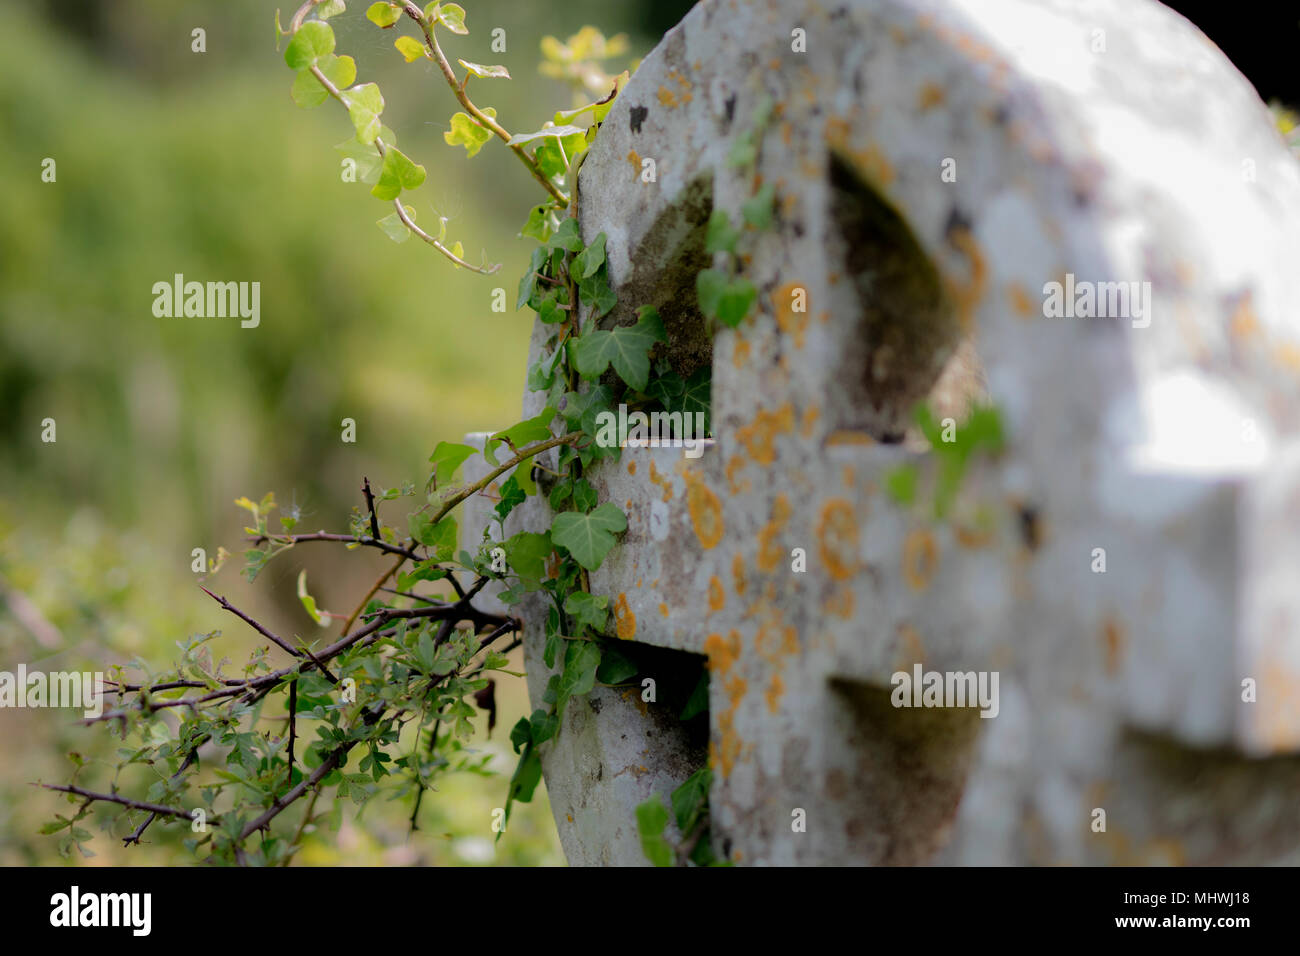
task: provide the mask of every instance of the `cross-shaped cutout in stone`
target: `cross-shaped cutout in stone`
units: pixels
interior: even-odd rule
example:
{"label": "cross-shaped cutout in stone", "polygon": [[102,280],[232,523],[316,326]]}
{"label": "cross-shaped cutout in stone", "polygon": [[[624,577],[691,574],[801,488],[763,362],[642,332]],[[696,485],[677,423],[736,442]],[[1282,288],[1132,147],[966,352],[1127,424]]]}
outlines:
{"label": "cross-shaped cutout in stone", "polygon": [[[646,666],[668,675],[710,670],[708,755],[716,848],[740,863],[1188,862],[1213,856],[1190,835],[1242,810],[1210,795],[1170,810],[1153,756],[1132,734],[1171,735],[1184,749],[1224,746],[1277,760],[1257,773],[1297,780],[1300,742],[1300,376],[1300,293],[1273,264],[1273,245],[1300,253],[1300,183],[1249,90],[1212,45],[1155,4],[1111,3],[1051,11],[1029,1],[763,3],[699,5],[646,59],[607,117],[581,175],[581,225],[586,240],[603,230],[619,306],[605,322],[627,322],[639,305],[672,306],[670,360],[704,361],[693,291],[710,210],[738,212],[762,182],[776,186],[777,228],[755,238],[744,272],[761,291],[754,315],[712,340],[714,442],[694,461],[675,448],[631,448],[589,476],[602,497],[626,508],[630,529],[590,583],[614,599],[619,638],[681,655]],[[702,766],[703,750],[669,708],[642,702],[639,689],[599,689],[572,711],[544,760],[552,806],[571,862],[641,863],[632,807]],[[951,409],[988,394],[1009,434],[1003,457],[973,462],[961,492],[992,520],[932,522],[884,493],[890,471],[928,456],[897,442],[911,401],[924,396]],[[894,708],[890,680],[918,664],[926,671],[1000,674],[998,712]],[[1045,318],[1048,283],[1150,281],[1152,310],[1116,318]],[[1159,88],[1187,63],[1199,63],[1193,119],[1169,125],[1158,100],[1128,102],[1122,90]],[[1207,212],[1198,193],[1150,158],[1190,156],[1234,201]],[[1043,51],[1087,48],[1098,30],[1164,51],[1067,63]],[[736,167],[727,156],[765,97],[775,105],[755,168]],[[1239,181],[1240,155],[1250,155],[1286,217],[1268,218],[1257,187]],[[539,624],[525,642],[534,700],[546,684]],[[1135,132],[1119,115],[1137,115],[1151,139],[1089,145],[1097,130]],[[1272,824],[1259,826],[1239,849],[1267,856]],[[1126,808],[1103,834],[1088,824],[1107,804]],[[543,525],[532,499],[513,521]],[[657,181],[644,183],[642,158],[655,159]],[[793,50],[792,29],[805,31],[807,53]],[[1257,682],[1255,702],[1243,702],[1242,680]]]}

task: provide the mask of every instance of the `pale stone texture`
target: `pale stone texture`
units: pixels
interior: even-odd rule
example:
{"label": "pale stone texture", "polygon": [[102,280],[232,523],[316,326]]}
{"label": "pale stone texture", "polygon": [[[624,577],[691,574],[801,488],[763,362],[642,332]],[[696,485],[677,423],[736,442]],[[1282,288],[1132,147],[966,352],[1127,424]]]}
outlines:
{"label": "pale stone texture", "polygon": [[[591,582],[618,602],[620,637],[679,653],[646,663],[663,685],[711,670],[708,744],[715,848],[741,863],[1300,863],[1300,827],[1293,801],[1300,774],[1300,283],[1300,173],[1250,86],[1212,44],[1181,17],[1147,0],[866,0],[702,2],[646,59],[606,119],[580,177],[583,238],[604,232],[619,305],[605,323],[629,323],[638,305],[656,304],[676,337],[667,352],[681,371],[711,359],[693,295],[709,210],[738,211],[761,180],[777,186],[777,228],[750,241],[745,273],[760,289],[757,314],[712,339],[714,443],[694,462],[672,448],[631,449],[590,476],[603,497],[628,510],[629,532]],[[543,764],[564,849],[573,863],[642,864],[632,807],[652,793],[666,794],[706,759],[698,732],[632,689],[599,689],[573,705]],[[1001,409],[1010,444],[1005,456],[971,466],[954,519],[932,525],[882,492],[883,476],[902,461],[928,459],[897,439],[910,402],[944,373],[935,402],[956,410],[983,391]],[[927,670],[999,672],[999,713],[891,707],[890,675],[920,662]],[[1079,281],[1151,282],[1151,320],[1044,317],[1044,286],[1070,273]],[[776,103],[755,172],[731,168],[725,158],[764,95]],[[546,683],[539,610],[526,604],[529,683],[536,704]],[[530,498],[510,527],[546,527],[545,502]],[[808,291],[808,312],[790,311],[793,287]],[[791,572],[792,548],[806,549],[807,573]],[[1241,702],[1242,679],[1258,682],[1258,702]],[[792,29],[807,31],[807,53],[791,52]],[[656,160],[657,183],[639,180],[645,157]],[[1093,808],[1107,810],[1107,832],[1092,832]],[[1107,573],[1092,573],[1095,548],[1105,548]],[[944,159],[956,160],[956,182],[940,180]],[[794,810],[806,811],[807,832],[791,832]],[[534,356],[551,330],[536,328]]]}

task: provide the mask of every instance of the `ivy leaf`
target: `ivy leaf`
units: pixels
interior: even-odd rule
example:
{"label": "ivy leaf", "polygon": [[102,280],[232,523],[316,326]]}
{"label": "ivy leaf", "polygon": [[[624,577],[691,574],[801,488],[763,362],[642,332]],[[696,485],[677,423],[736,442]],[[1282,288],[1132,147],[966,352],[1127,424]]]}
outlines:
{"label": "ivy leaf", "polygon": [[412,37],[403,35],[398,37],[394,42],[394,46],[403,56],[408,64],[428,55],[425,45],[421,42]]}
{"label": "ivy leaf", "polygon": [[483,65],[467,61],[463,59],[458,59],[458,63],[474,76],[478,78],[501,78],[510,79],[511,77],[506,67],[502,65]]}
{"label": "ivy leaf", "polygon": [[[465,23],[465,10],[456,3],[444,3],[434,6],[433,16],[446,28],[453,33],[459,35],[465,35],[469,33]],[[425,9],[426,17],[429,13],[428,7]]]}
{"label": "ivy leaf", "polygon": [[563,414],[571,425],[575,424],[586,434],[594,436],[598,429],[596,418],[603,411],[609,411],[613,393],[607,385],[599,385],[583,393],[567,392],[564,397],[565,404]]}
{"label": "ivy leaf", "polygon": [[587,150],[589,146],[586,132],[556,138],[548,137],[541,140],[533,155],[534,160],[545,175],[549,177],[563,176],[574,158]]}
{"label": "ivy leaf", "polygon": [[604,630],[608,617],[608,595],[595,596],[586,592],[578,591],[568,594],[564,604],[564,609],[574,628],[589,627],[598,633]]}
{"label": "ivy leaf", "polygon": [[508,566],[521,578],[533,582],[540,582],[546,574],[546,562],[554,550],[549,534],[540,534],[529,532],[519,532],[501,544],[505,551]]}
{"label": "ivy leaf", "polygon": [[550,204],[539,204],[531,209],[525,225],[522,229],[520,235],[524,237],[533,238],[542,243],[546,243],[550,235],[549,213],[551,208]]}
{"label": "ivy leaf", "polygon": [[668,813],[659,796],[655,795],[637,806],[635,811],[642,850],[647,859],[656,867],[669,867],[673,865],[674,857],[673,851],[663,835],[668,821]]}
{"label": "ivy leaf", "polygon": [[589,693],[594,686],[597,672],[601,658],[601,650],[598,644],[593,641],[569,641],[566,650],[564,667],[557,685],[556,714],[562,714],[568,699],[573,696],[579,696]]}
{"label": "ivy leaf", "polygon": [[[381,228],[390,239],[399,244],[409,239],[411,235],[410,231],[395,211],[394,213],[377,221],[377,225]],[[415,211],[412,207],[404,205],[403,208],[408,217],[414,221],[415,217]]]}
{"label": "ivy leaf", "polygon": [[570,270],[572,275],[581,280],[592,278],[606,260],[606,234],[602,231],[595,238],[592,243],[580,252],[574,259]]}
{"label": "ivy leaf", "polygon": [[379,136],[381,129],[380,115],[384,108],[384,100],[378,86],[372,82],[349,88],[344,94],[344,99],[348,106],[349,114],[357,133],[357,140],[364,144],[371,144]]}
{"label": "ivy leaf", "polygon": [[501,488],[500,499],[494,509],[500,519],[503,523],[514,507],[526,500],[526,495],[517,480],[516,475],[512,475]]}
{"label": "ivy leaf", "polygon": [[724,271],[713,269],[700,270],[697,276],[697,296],[700,309],[706,316],[716,319],[729,327],[735,327],[746,317],[756,297],[756,288],[745,278],[730,279]]}
{"label": "ivy leaf", "polygon": [[[291,91],[291,95],[295,103],[302,108],[314,108],[324,102],[329,95],[325,88],[309,69],[303,69],[297,75]],[[329,81],[338,89],[346,89],[356,80],[356,67],[354,59],[349,56],[336,57],[332,53],[318,59],[317,66]]]}
{"label": "ivy leaf", "polygon": [[573,253],[580,252],[583,247],[576,218],[569,217],[564,219],[551,237],[546,243],[546,249],[548,253],[558,249]]}
{"label": "ivy leaf", "polygon": [[332,53],[335,47],[335,37],[332,29],[327,23],[313,20],[302,24],[288,43],[284,54],[286,65],[295,70],[303,70],[315,64],[320,58]]}
{"label": "ivy leaf", "polygon": [[394,25],[401,16],[402,10],[400,6],[390,3],[382,2],[375,2],[367,9],[366,16],[369,20],[382,28],[388,28]]}
{"label": "ivy leaf", "polygon": [[587,514],[567,512],[556,517],[552,525],[551,538],[554,543],[565,548],[582,567],[590,571],[597,569],[615,542],[614,535],[626,530],[627,520],[622,510],[612,503],[604,503]]}
{"label": "ivy leaf", "polygon": [[532,741],[534,745],[540,745],[554,736],[559,726],[559,716],[539,709],[534,711],[531,722]]}
{"label": "ivy leaf", "polygon": [[711,772],[707,766],[696,771],[671,793],[671,802],[675,821],[682,835],[687,836],[692,832],[702,812],[707,805],[709,789],[711,781]]}
{"label": "ivy leaf", "polygon": [[453,478],[457,470],[463,462],[476,453],[476,449],[470,446],[442,441],[437,444],[429,460],[435,467],[434,478],[435,484],[444,484]]}
{"label": "ivy leaf", "polygon": [[628,680],[638,672],[638,668],[629,658],[614,647],[606,645],[603,650],[602,660],[597,672],[597,680],[602,683],[614,685],[622,683]]}
{"label": "ivy leaf", "polygon": [[389,146],[385,149],[383,162],[379,179],[370,192],[381,200],[393,200],[405,189],[415,189],[425,181],[426,172],[424,167],[411,161],[408,157],[394,146]]}
{"label": "ivy leaf", "polygon": [[435,561],[449,560],[454,553],[457,541],[457,529],[455,517],[446,516],[434,525],[427,514],[417,512],[410,515],[408,522],[408,527],[411,537],[418,542],[433,549]]}
{"label": "ivy leaf", "polygon": [[723,251],[734,254],[740,232],[732,227],[728,215],[724,209],[716,208],[711,215],[706,228],[706,252],[711,254]]}
{"label": "ivy leaf", "polygon": [[[451,119],[451,129],[444,133],[444,139],[450,145],[463,145],[467,152],[467,157],[473,157],[492,137],[493,133],[464,112],[456,112]],[[495,118],[496,113],[494,108],[489,107],[482,110],[484,115]]]}
{"label": "ivy leaf", "polygon": [[579,279],[579,288],[582,301],[592,307],[593,311],[592,315],[594,319],[599,319],[609,312],[617,303],[617,295],[609,284],[607,276],[607,270],[601,269],[594,274],[590,279]]}
{"label": "ivy leaf", "polygon": [[593,486],[584,478],[580,478],[573,482],[572,491],[572,496],[575,508],[583,512],[588,512],[598,504],[598,496]]}
{"label": "ivy leaf", "polygon": [[678,406],[685,415],[704,414],[705,434],[711,430],[711,367],[703,366],[693,373],[686,381]]}
{"label": "ivy leaf", "polygon": [[[357,180],[371,186],[377,181],[382,165],[382,158],[373,144],[361,144],[355,136],[333,147],[343,158],[352,159],[356,165]],[[387,131],[381,127],[380,135],[386,144],[391,142]]]}
{"label": "ivy leaf", "polygon": [[537,282],[537,274],[545,263],[546,257],[546,251],[541,248],[533,249],[529,267],[520,280],[517,299],[516,310],[520,309],[530,301],[536,288]]}
{"label": "ivy leaf", "polygon": [[536,140],[546,138],[562,138],[577,134],[585,136],[586,130],[577,126],[565,125],[559,126],[548,126],[534,132],[525,134],[516,134],[509,140],[508,145],[513,146],[523,145]]}
{"label": "ivy leaf", "polygon": [[540,415],[520,422],[492,435],[485,443],[483,454],[485,459],[494,465],[500,464],[495,457],[497,448],[508,442],[517,449],[529,443],[552,437],[549,426],[557,410],[548,407]]}
{"label": "ivy leaf", "polygon": [[516,754],[520,752],[521,748],[527,744],[532,736],[531,724],[529,718],[521,716],[512,729],[509,735],[509,740]]}
{"label": "ivy leaf", "polygon": [[324,0],[324,2],[319,3],[315,9],[316,16],[321,20],[325,20],[346,12],[346,5],[344,0]]}
{"label": "ivy leaf", "polygon": [[742,205],[742,214],[745,221],[756,229],[765,230],[769,228],[772,222],[774,213],[775,191],[773,184],[767,183],[756,192],[753,197]]}
{"label": "ivy leaf", "polygon": [[642,306],[637,323],[631,327],[621,327],[610,330],[596,330],[573,340],[574,356],[578,370],[583,377],[589,380],[597,379],[612,364],[615,370],[624,381],[638,391],[646,389],[650,366],[648,353],[655,343],[665,341],[666,337],[661,319],[654,307]]}

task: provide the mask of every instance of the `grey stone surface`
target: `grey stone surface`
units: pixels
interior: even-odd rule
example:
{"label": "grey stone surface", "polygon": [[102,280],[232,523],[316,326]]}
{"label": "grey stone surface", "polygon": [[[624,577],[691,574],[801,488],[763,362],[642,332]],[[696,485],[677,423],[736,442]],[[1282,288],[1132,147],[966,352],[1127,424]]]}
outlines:
{"label": "grey stone surface", "polygon": [[[667,353],[679,368],[712,361],[715,442],[695,461],[673,448],[635,448],[590,475],[602,496],[628,510],[629,532],[591,581],[617,603],[618,636],[656,656],[648,665],[669,684],[708,664],[712,831],[717,850],[739,863],[1300,863],[1300,824],[1292,808],[1300,774],[1300,291],[1300,171],[1249,85],[1210,42],[1179,16],[1148,0],[783,0],[701,3],[646,59],[608,116],[582,171],[581,227],[587,241],[603,230],[620,305],[605,322],[627,323],[638,305],[657,304],[676,335]],[[571,710],[543,765],[555,817],[571,863],[643,863],[631,808],[651,793],[666,794],[706,759],[695,733],[633,690],[601,688]],[[930,454],[896,443],[910,400],[925,393],[957,419],[973,399],[997,404],[1010,437],[1005,455],[973,464],[951,520],[932,524],[883,493],[884,476],[904,461],[928,470]],[[778,227],[755,238],[744,272],[760,289],[757,312],[709,342],[693,298],[709,210],[738,211],[760,181],[777,187]],[[920,663],[926,670],[998,672],[999,712],[891,707],[891,675]],[[1150,319],[1045,317],[1044,287],[1069,275],[1086,282],[1151,282]],[[764,96],[776,105],[754,172],[728,166],[726,155]],[[545,685],[540,618],[525,642],[534,701]],[[530,499],[512,527],[545,526],[544,502]],[[790,310],[793,288],[807,290],[808,312]],[[791,52],[792,29],[807,31],[807,53]],[[657,182],[638,178],[645,157],[656,159]],[[807,572],[791,571],[794,548],[806,550]],[[1257,701],[1242,702],[1245,678],[1257,682]],[[1093,832],[1094,808],[1106,810],[1106,832]],[[941,180],[944,159],[956,160],[956,181]],[[794,810],[806,812],[807,832],[792,831]],[[1096,548],[1105,549],[1106,573],[1093,572]]]}

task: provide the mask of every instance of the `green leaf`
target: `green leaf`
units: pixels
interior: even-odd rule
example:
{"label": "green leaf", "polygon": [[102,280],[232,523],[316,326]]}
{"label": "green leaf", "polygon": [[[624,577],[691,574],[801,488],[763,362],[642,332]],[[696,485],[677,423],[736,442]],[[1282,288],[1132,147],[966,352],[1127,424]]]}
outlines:
{"label": "green leaf", "polygon": [[592,318],[599,319],[609,312],[617,303],[617,295],[609,284],[606,270],[600,269],[590,279],[579,279],[579,290],[582,301],[593,309]]}
{"label": "green leaf", "polygon": [[684,721],[690,720],[699,714],[707,712],[708,708],[708,699],[709,677],[707,670],[702,670],[699,678],[691,695],[679,716],[679,720]]}
{"label": "green leaf", "polygon": [[887,494],[896,502],[905,507],[909,507],[915,502],[918,477],[917,468],[912,465],[903,465],[889,471],[886,475],[884,481],[884,487]]}
{"label": "green leaf", "polygon": [[614,647],[607,645],[603,649],[601,664],[597,672],[597,680],[604,684],[616,685],[628,680],[638,672],[638,668],[629,658]]}
{"label": "green leaf", "polygon": [[534,160],[547,177],[565,176],[573,160],[588,149],[588,138],[585,132],[556,138],[550,137],[541,140],[533,154]]}
{"label": "green leaf", "polygon": [[725,210],[719,208],[715,208],[709,219],[706,230],[706,252],[711,254],[723,251],[734,254],[737,241],[739,237],[739,231],[731,226],[729,217]]}
{"label": "green leaf", "polygon": [[398,37],[394,42],[394,46],[403,56],[408,64],[428,55],[424,44],[412,37],[403,35]]}
{"label": "green leaf", "polygon": [[357,133],[357,140],[364,144],[371,144],[379,136],[381,129],[380,115],[384,108],[384,100],[378,86],[372,82],[349,88],[344,94],[344,99],[348,106],[349,114]]}
{"label": "green leaf", "polygon": [[598,496],[593,486],[583,477],[573,482],[572,496],[575,507],[578,511],[588,512],[598,504]]}
{"label": "green leaf", "polygon": [[[492,132],[474,120],[468,113],[456,112],[451,119],[451,129],[444,133],[444,139],[450,145],[464,145],[468,157],[473,157],[492,137]],[[481,111],[486,115],[495,118],[495,109],[487,108]]]}
{"label": "green leaf", "polygon": [[593,641],[575,641],[567,642],[564,667],[557,686],[557,696],[556,713],[561,714],[568,699],[574,696],[580,696],[589,693],[594,686],[597,672],[601,658],[601,648]]}
{"label": "green leaf", "polygon": [[316,63],[318,59],[332,53],[335,47],[335,38],[332,28],[326,23],[314,20],[303,23],[290,40],[284,54],[286,65],[295,70],[304,69]]}
{"label": "green leaf", "polygon": [[[291,96],[297,105],[304,108],[312,108],[324,102],[330,96],[325,88],[309,69],[303,69],[297,75],[291,91]],[[330,54],[321,58],[317,64],[321,72],[335,87],[341,90],[350,86],[356,80],[356,64],[351,56],[338,57]]]}
{"label": "green leaf", "polygon": [[[435,7],[433,14],[440,23],[454,34],[463,35],[469,34],[465,23],[465,10],[456,3],[442,3]],[[428,11],[426,7],[426,16]]]}
{"label": "green leaf", "polygon": [[344,0],[325,0],[315,7],[315,14],[320,20],[325,20],[346,12],[346,5]]}
{"label": "green leaf", "polygon": [[552,524],[551,539],[553,543],[563,547],[587,570],[596,570],[615,543],[614,535],[625,531],[627,526],[626,516],[616,505],[606,502],[587,514],[568,512],[557,516]]}
{"label": "green leaf", "polygon": [[451,516],[444,517],[435,525],[426,513],[417,512],[410,515],[408,521],[408,528],[412,538],[422,544],[434,549],[434,560],[439,561],[449,560],[454,553],[457,541],[457,527],[455,518]]}
{"label": "green leaf", "polygon": [[375,2],[367,9],[366,16],[369,20],[382,28],[389,28],[397,22],[402,13],[402,7],[386,2]]}
{"label": "green leaf", "polygon": [[606,261],[606,235],[603,231],[594,238],[591,244],[584,249],[574,258],[570,271],[572,275],[579,279],[590,279]]}
{"label": "green leaf", "polygon": [[569,217],[564,219],[546,244],[546,248],[548,252],[560,249],[573,253],[580,252],[583,247],[580,235],[579,226],[576,218]]}
{"label": "green leaf", "polygon": [[544,244],[550,236],[550,212],[552,207],[548,204],[539,204],[531,209],[525,225],[520,232],[521,236],[533,238]]}
{"label": "green leaf", "polygon": [[496,450],[503,444],[510,444],[516,449],[520,449],[527,444],[552,437],[549,426],[556,412],[554,408],[547,407],[540,415],[520,422],[490,436],[485,443],[483,454],[485,459],[493,465],[499,464],[496,458]]}
{"label": "green leaf", "polygon": [[706,316],[713,318],[730,327],[736,327],[747,315],[756,297],[756,289],[748,280],[741,277],[730,279],[724,271],[713,269],[704,269],[697,276],[697,296],[700,309]]}
{"label": "green leaf", "polygon": [[621,327],[610,330],[596,330],[573,340],[574,357],[579,373],[588,380],[596,379],[612,364],[615,370],[624,381],[638,391],[645,390],[649,374],[649,351],[656,342],[663,342],[666,338],[662,321],[653,307],[642,306],[637,323],[631,327]]}
{"label": "green leaf", "polygon": [[554,550],[549,534],[540,534],[529,532],[520,532],[503,542],[508,566],[523,579],[534,582],[542,581],[546,573],[546,562]]}
{"label": "green leaf", "polygon": [[297,594],[304,608],[319,627],[328,627],[330,623],[329,619],[322,616],[317,607],[315,600],[307,591],[307,570],[301,569],[297,582]]}
{"label": "green leaf", "polygon": [[[357,180],[372,186],[378,179],[382,164],[382,158],[373,144],[361,144],[354,136],[334,147],[344,158],[352,159],[356,165]],[[389,137],[390,131],[381,126],[380,135],[386,144],[396,141]]]}
{"label": "green leaf", "polygon": [[534,711],[531,720],[532,741],[533,745],[539,745],[554,737],[559,725],[559,718],[557,714],[551,713],[539,709]]}
{"label": "green leaf", "polygon": [[494,509],[501,521],[505,520],[514,507],[526,500],[526,495],[514,474],[502,485],[500,499]]}
{"label": "green leaf", "polygon": [[671,793],[671,801],[674,818],[680,832],[685,838],[692,832],[702,812],[707,806],[711,775],[709,768],[705,767],[696,771]]}
{"label": "green leaf", "polygon": [[521,749],[530,741],[532,735],[530,722],[527,717],[520,717],[510,732],[509,739],[513,747],[515,753],[519,753]]}
{"label": "green leaf", "polygon": [[394,146],[386,146],[383,163],[379,179],[370,192],[381,200],[393,200],[405,189],[415,189],[425,181],[426,173],[424,166],[412,162],[408,157]]}
{"label": "green leaf", "polygon": [[698,369],[686,380],[683,392],[676,407],[671,410],[680,410],[685,414],[693,416],[701,412],[704,416],[705,433],[708,434],[711,429],[711,368],[706,365]]}
{"label": "green leaf", "polygon": [[516,310],[520,309],[530,301],[537,286],[537,274],[544,265],[546,258],[546,253],[544,249],[538,248],[532,252],[529,268],[521,278],[518,291]]}
{"label": "green leaf", "polygon": [[577,134],[585,135],[585,129],[575,126],[564,125],[560,126],[548,126],[534,132],[525,134],[516,134],[509,140],[508,145],[513,146],[523,145],[536,140],[546,138],[562,138]]}
{"label": "green leaf", "polygon": [[663,835],[668,821],[668,813],[664,806],[660,797],[656,795],[636,807],[636,818],[643,854],[656,867],[669,867],[673,865],[675,855]]}
{"label": "green leaf", "polygon": [[594,436],[598,429],[596,420],[600,412],[610,410],[610,403],[613,397],[613,391],[606,385],[599,385],[583,393],[567,392],[565,396],[564,416],[571,424],[575,424],[586,434]]}
{"label": "green leaf", "polygon": [[773,184],[767,183],[756,192],[753,197],[742,205],[742,214],[745,221],[756,229],[765,230],[770,227],[774,216],[775,196],[775,189]]}
{"label": "green leaf", "polygon": [[[394,213],[377,221],[377,225],[395,242],[400,244],[410,238],[411,232],[395,211]],[[415,211],[412,207],[404,205],[403,208],[409,218],[414,222],[415,216]]]}
{"label": "green leaf", "polygon": [[476,448],[466,445],[442,441],[437,444],[429,460],[435,467],[434,480],[436,484],[445,484],[451,480],[462,463],[477,452]]}
{"label": "green leaf", "polygon": [[[564,604],[564,609],[574,628],[589,627],[598,633],[604,630],[608,617],[608,595],[595,596],[586,592],[578,591],[568,594]],[[576,628],[573,633],[578,634]]]}
{"label": "green leaf", "polygon": [[478,78],[501,78],[510,79],[511,77],[506,67],[502,65],[484,65],[471,62],[459,58],[457,62],[472,75]]}

